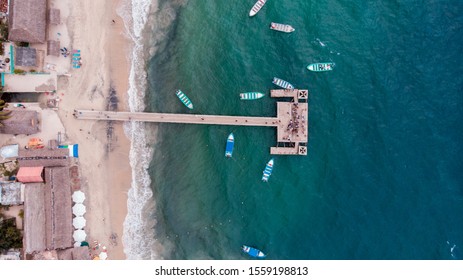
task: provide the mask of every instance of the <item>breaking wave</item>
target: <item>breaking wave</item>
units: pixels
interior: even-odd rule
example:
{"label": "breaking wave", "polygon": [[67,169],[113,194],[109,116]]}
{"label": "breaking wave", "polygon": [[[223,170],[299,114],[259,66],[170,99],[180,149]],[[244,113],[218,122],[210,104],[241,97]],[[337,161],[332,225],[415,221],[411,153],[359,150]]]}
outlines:
{"label": "breaking wave", "polygon": [[[155,239],[154,228],[156,224],[155,213],[155,201],[151,187],[151,180],[148,170],[153,154],[153,146],[156,135],[156,125],[133,121],[124,123],[124,130],[131,143],[129,158],[132,171],[131,187],[128,192],[127,215],[125,219],[122,239],[127,259],[160,259],[164,247]],[[130,69],[128,95],[128,103],[131,112],[140,112],[145,110],[145,95],[147,91],[147,82],[146,61],[156,53],[157,47],[164,39],[168,28],[175,19],[175,12],[173,7],[183,5],[186,1],[165,1],[125,0],[118,9],[118,13],[124,20],[127,35],[132,39],[132,49],[129,55]]]}

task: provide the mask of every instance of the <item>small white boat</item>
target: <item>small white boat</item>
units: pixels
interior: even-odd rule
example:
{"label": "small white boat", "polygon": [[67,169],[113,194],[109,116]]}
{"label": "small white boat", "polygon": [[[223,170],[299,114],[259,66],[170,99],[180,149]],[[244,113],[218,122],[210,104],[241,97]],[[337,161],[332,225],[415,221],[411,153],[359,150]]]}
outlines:
{"label": "small white boat", "polygon": [[295,30],[291,25],[283,24],[279,23],[271,22],[270,27],[270,29],[282,32],[289,33],[294,32]]}
{"label": "small white boat", "polygon": [[249,17],[250,15],[251,17],[257,14],[264,5],[265,4],[267,0],[258,0],[254,5],[249,13]]}

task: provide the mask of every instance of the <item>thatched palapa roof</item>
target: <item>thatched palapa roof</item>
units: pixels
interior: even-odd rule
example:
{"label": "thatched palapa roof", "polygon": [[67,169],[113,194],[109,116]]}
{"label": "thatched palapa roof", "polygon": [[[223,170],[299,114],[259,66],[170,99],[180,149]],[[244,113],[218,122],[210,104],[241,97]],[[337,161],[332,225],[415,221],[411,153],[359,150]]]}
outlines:
{"label": "thatched palapa roof", "polygon": [[58,9],[50,8],[48,12],[48,20],[49,24],[52,24],[57,25],[61,23],[60,18],[60,10]]}
{"label": "thatched palapa roof", "polygon": [[79,247],[71,248],[63,250],[58,250],[57,252],[59,261],[60,260],[91,260],[91,253],[88,246],[83,246],[85,247]]}
{"label": "thatched palapa roof", "polygon": [[59,41],[49,40],[47,42],[47,55],[51,55],[59,57],[60,55],[60,43]]}
{"label": "thatched palapa roof", "polygon": [[38,112],[31,110],[12,110],[11,117],[7,119],[2,121],[3,126],[0,127],[0,133],[7,134],[13,134],[17,135],[20,134],[24,134],[29,135],[37,133],[41,130],[38,122]]}
{"label": "thatched palapa roof", "polygon": [[16,42],[45,43],[46,37],[46,10],[47,0],[10,0],[9,15],[9,35],[8,40]]}
{"label": "thatched palapa roof", "polygon": [[23,246],[25,253],[30,253],[42,251],[46,250],[46,237],[47,235],[45,221],[46,221],[45,212],[45,193],[43,184],[28,184],[27,188],[25,188],[24,217],[24,225]]}
{"label": "thatched palapa roof", "polygon": [[72,235],[73,231],[72,224],[72,208],[71,191],[69,183],[69,168],[61,167],[57,168],[47,168],[45,171],[45,178],[46,184],[28,184],[26,188],[24,216],[24,238],[23,245],[26,253],[40,252],[46,250],[63,249],[72,247]]}

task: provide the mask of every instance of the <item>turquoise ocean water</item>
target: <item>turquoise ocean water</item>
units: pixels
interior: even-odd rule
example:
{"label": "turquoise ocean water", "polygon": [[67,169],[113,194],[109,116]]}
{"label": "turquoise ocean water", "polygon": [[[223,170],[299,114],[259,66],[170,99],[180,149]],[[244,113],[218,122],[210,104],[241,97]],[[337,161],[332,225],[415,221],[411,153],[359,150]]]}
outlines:
{"label": "turquoise ocean water", "polygon": [[[149,170],[156,205],[154,211],[143,219],[158,221],[144,239],[155,238],[162,246],[160,257],[168,259],[249,259],[239,249],[244,244],[256,247],[268,254],[268,259],[461,259],[463,243],[463,57],[463,2],[459,0],[421,1],[404,0],[394,1],[301,0],[287,1],[270,0],[254,18],[247,15],[255,0],[224,1],[208,0],[171,1],[161,0],[149,20],[156,23],[153,29],[145,32],[153,52],[147,63],[146,111],[180,113],[267,116],[276,115],[276,102],[268,96],[273,76],[287,80],[299,88],[309,88],[309,151],[307,157],[275,156],[274,171],[268,183],[261,182],[262,171],[270,157],[269,148],[275,144],[276,132],[271,128],[160,124]],[[314,74],[305,69],[308,63],[335,61],[335,71]],[[238,93],[246,91],[260,91],[268,94],[265,98],[251,102],[239,101]],[[276,32],[267,28],[272,21],[290,24],[297,30],[290,34]],[[196,108],[190,112],[175,96],[175,89],[182,89],[191,99]],[[232,160],[224,157],[225,141],[231,131],[235,136],[235,148]]]}

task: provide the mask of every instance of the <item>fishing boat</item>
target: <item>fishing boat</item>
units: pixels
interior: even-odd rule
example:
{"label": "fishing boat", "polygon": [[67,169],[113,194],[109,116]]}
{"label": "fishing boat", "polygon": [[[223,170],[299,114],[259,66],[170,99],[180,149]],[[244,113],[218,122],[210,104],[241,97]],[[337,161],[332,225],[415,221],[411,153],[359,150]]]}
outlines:
{"label": "fishing boat", "polygon": [[282,88],[287,89],[294,89],[294,86],[288,82],[279,78],[275,77],[274,76],[272,83]]}
{"label": "fishing boat", "polygon": [[273,168],[274,160],[272,159],[274,158],[270,159],[265,168],[263,172],[262,181],[267,182],[272,172]]}
{"label": "fishing boat", "polygon": [[254,100],[262,98],[265,94],[258,92],[247,92],[243,93],[240,93],[240,99],[243,100]]}
{"label": "fishing boat", "polygon": [[255,248],[249,246],[243,245],[242,247],[242,251],[253,257],[260,258],[264,258],[267,256],[263,252]]}
{"label": "fishing boat", "polygon": [[288,33],[294,32],[295,30],[291,25],[283,24],[279,23],[271,22],[270,27],[270,29],[283,32]]}
{"label": "fishing boat", "polygon": [[250,15],[251,17],[257,14],[264,5],[265,4],[267,0],[258,0],[254,5],[250,11],[249,13],[249,17]]}
{"label": "fishing boat", "polygon": [[177,90],[176,93],[177,96],[186,107],[190,109],[193,109],[193,105],[191,101],[181,90]]}
{"label": "fishing boat", "polygon": [[311,71],[318,72],[330,71],[334,69],[335,64],[330,62],[328,63],[314,63],[307,66],[307,69]]}
{"label": "fishing boat", "polygon": [[233,133],[230,133],[227,139],[225,154],[225,157],[229,158],[233,157],[232,156],[234,145],[234,137]]}

